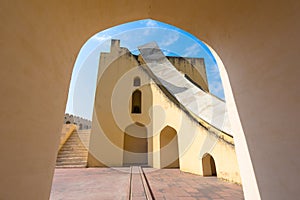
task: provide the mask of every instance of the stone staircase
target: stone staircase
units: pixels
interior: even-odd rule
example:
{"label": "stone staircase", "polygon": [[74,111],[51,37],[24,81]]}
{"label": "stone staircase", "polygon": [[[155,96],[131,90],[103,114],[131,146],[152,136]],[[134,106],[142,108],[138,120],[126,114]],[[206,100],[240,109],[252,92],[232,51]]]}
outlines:
{"label": "stone staircase", "polygon": [[91,130],[83,130],[75,131],[77,130],[73,131],[73,132],[65,143],[59,151],[57,156],[56,165],[57,168],[73,168],[86,167],[87,165],[88,148]]}

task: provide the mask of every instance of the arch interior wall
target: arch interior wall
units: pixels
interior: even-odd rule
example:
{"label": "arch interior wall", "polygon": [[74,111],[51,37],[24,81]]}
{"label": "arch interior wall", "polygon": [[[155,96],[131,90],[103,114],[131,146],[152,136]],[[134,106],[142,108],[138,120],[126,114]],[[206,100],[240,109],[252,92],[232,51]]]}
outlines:
{"label": "arch interior wall", "polygon": [[[299,177],[298,169],[300,164],[298,157],[299,137],[298,131],[299,95],[299,68],[295,59],[298,55],[300,26],[298,22],[300,1],[250,1],[246,2],[226,1],[201,1],[193,2],[149,1],[137,2],[133,0],[130,4],[126,1],[75,1],[71,3],[59,1],[25,2],[1,1],[0,8],[2,29],[1,34],[1,56],[2,68],[0,76],[2,99],[1,115],[2,128],[0,152],[2,162],[10,165],[1,165],[1,198],[6,199],[48,199],[50,192],[61,126],[72,68],[80,48],[88,38],[97,32],[121,23],[148,18],[159,20],[176,26],[190,32],[211,46],[220,56],[226,68],[221,70],[224,85],[231,86],[232,90],[225,88],[225,95],[235,132],[235,141],[245,197],[249,199],[293,199],[299,195],[298,183]],[[241,119],[241,125],[237,122]]]}

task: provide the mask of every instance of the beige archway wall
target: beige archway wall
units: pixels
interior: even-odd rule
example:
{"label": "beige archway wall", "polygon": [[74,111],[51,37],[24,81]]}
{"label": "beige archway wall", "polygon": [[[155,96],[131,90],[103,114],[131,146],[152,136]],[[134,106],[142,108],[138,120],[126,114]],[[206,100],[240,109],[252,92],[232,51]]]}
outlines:
{"label": "beige archway wall", "polygon": [[[241,121],[246,141],[238,141],[248,146],[262,199],[292,199],[299,195],[298,185],[300,161],[298,155],[300,136],[296,125],[299,118],[299,88],[300,82],[298,77],[300,70],[298,65],[300,24],[298,23],[300,2],[296,0],[283,1],[237,1],[233,0],[223,1],[214,0],[208,1],[203,0],[197,1],[158,0],[138,1],[119,0],[103,1],[98,0],[52,1],[0,1],[1,30],[0,34],[1,58],[0,88],[1,96],[1,110],[0,114],[1,124],[0,156],[1,160],[0,199],[48,199],[50,191],[56,153],[59,142],[59,137],[73,64],[81,47],[87,39],[97,32],[109,27],[126,22],[141,19],[150,18],[171,24],[190,32],[210,45],[220,56],[226,68]],[[246,199],[259,198],[254,186],[248,185],[244,187]],[[248,152],[244,151],[238,155],[239,163],[242,156]],[[241,168],[243,182],[245,177]],[[253,183],[251,176],[249,181]],[[245,146],[240,147],[245,150]]]}

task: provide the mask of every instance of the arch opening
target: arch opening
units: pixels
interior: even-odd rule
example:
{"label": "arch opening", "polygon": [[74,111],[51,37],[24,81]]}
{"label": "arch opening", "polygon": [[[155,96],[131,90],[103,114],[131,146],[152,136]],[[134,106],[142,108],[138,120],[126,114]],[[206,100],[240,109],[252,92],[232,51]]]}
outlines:
{"label": "arch opening", "polygon": [[177,131],[173,128],[169,126],[166,126],[160,133],[160,168],[179,168],[180,166],[179,161],[179,157],[178,142]]}
{"label": "arch opening", "polygon": [[214,158],[209,154],[205,154],[202,158],[202,164],[203,172],[203,176],[217,176],[217,172]]}
{"label": "arch opening", "polygon": [[[135,106],[137,107],[133,106],[133,102],[132,100],[131,113],[141,113],[141,107],[137,106]],[[227,100],[228,96],[228,90],[231,96],[229,96],[231,100],[232,98],[233,100],[231,88],[230,86],[229,89],[226,90],[227,93],[226,98],[226,102],[228,99]],[[224,78],[224,73],[225,75],[225,79],[228,79],[227,74],[225,70],[223,70],[222,78]],[[244,133],[241,131],[235,131],[236,135],[237,134],[243,133],[242,134]],[[207,44],[207,47],[205,48],[210,48]],[[238,119],[238,115],[236,113],[236,115]],[[240,121],[236,122],[240,124]],[[218,67],[220,67],[219,64],[218,62]],[[132,99],[133,101],[133,97],[132,95]],[[224,81],[223,79],[222,82]],[[141,102],[141,97],[140,100]],[[127,107],[126,109],[128,109]],[[144,110],[146,110],[145,108]],[[132,82],[131,83],[132,85]],[[235,107],[235,104],[234,105]],[[236,110],[236,107],[235,108]],[[252,168],[252,165],[251,166]]]}
{"label": "arch opening", "polygon": [[147,133],[147,129],[143,124],[139,123],[135,123],[126,127],[124,134],[123,155],[123,166],[140,165],[147,165],[148,163],[148,144]]}

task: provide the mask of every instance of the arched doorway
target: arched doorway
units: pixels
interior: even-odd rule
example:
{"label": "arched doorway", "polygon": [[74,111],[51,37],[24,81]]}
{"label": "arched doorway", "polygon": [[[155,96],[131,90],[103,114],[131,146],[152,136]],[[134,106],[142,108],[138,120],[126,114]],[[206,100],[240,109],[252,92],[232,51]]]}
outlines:
{"label": "arched doorway", "polygon": [[169,126],[167,126],[161,131],[160,136],[160,167],[163,168],[179,168],[179,159],[178,140],[177,133],[175,129]]}
{"label": "arched doorway", "polygon": [[217,176],[217,174],[215,162],[213,158],[210,154],[205,154],[202,158],[202,164],[203,172],[203,176]]}
{"label": "arched doorway", "polygon": [[135,123],[130,125],[125,129],[124,138],[123,159],[123,166],[138,165],[147,165],[148,163],[148,152],[147,131],[146,127],[142,124],[138,123]]}

